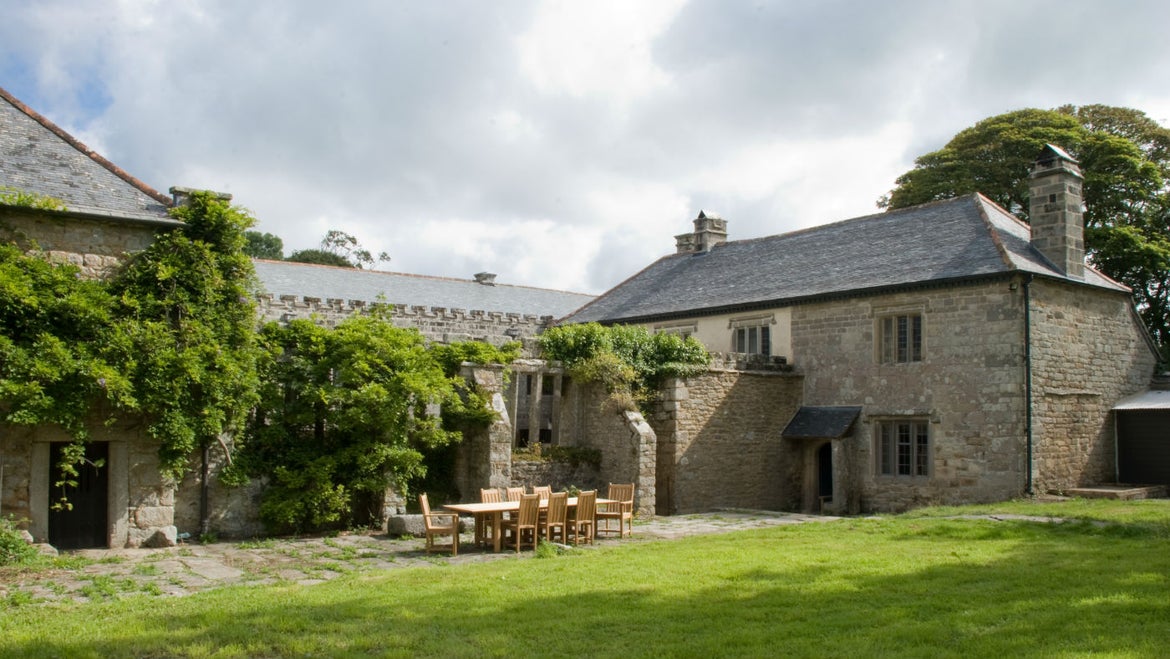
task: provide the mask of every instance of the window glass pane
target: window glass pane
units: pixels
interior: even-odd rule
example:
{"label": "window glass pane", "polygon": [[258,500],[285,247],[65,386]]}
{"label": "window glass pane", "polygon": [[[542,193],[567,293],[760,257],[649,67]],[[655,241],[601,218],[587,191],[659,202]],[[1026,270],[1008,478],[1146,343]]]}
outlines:
{"label": "window glass pane", "polygon": [[916,431],[915,466],[915,475],[920,476],[928,476],[928,460],[929,452],[927,426],[925,423],[914,424]]}
{"label": "window glass pane", "polygon": [[879,457],[880,463],[880,473],[888,475],[893,475],[893,470],[892,458],[893,452],[893,445],[891,437],[890,427],[887,423],[880,426],[880,453]]}
{"label": "window glass pane", "polygon": [[748,341],[748,347],[746,352],[750,354],[755,354],[759,353],[757,339],[758,328],[752,327],[747,329]]}
{"label": "window glass pane", "polygon": [[907,326],[908,316],[898,316],[896,320],[897,322],[897,354],[896,359],[899,363],[908,361],[908,324]]}
{"label": "window glass pane", "polygon": [[881,361],[884,363],[890,363],[894,360],[893,343],[894,335],[893,322],[892,318],[887,317],[882,319],[881,324]]}
{"label": "window glass pane", "polygon": [[745,333],[742,328],[734,331],[733,336],[734,352],[741,353],[746,351]]}
{"label": "window glass pane", "polygon": [[911,475],[912,451],[910,428],[909,424],[897,424],[897,470],[898,475]]}
{"label": "window glass pane", "polygon": [[761,345],[761,354],[766,356],[770,355],[770,328],[766,326],[760,327]]}
{"label": "window glass pane", "polygon": [[912,317],[912,350],[911,361],[921,361],[922,357],[922,318],[919,314]]}

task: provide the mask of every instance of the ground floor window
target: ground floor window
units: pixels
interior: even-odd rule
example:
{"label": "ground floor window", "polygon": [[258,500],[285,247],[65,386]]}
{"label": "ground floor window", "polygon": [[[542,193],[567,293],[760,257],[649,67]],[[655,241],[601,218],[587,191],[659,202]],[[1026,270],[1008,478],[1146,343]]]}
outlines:
{"label": "ground floor window", "polygon": [[770,355],[770,328],[766,326],[753,326],[749,327],[741,327],[733,330],[733,352],[749,354]]}
{"label": "ground floor window", "polygon": [[877,470],[879,475],[896,476],[927,477],[930,471],[930,443],[928,421],[916,419],[914,420],[895,420],[883,421],[878,424],[877,441]]}

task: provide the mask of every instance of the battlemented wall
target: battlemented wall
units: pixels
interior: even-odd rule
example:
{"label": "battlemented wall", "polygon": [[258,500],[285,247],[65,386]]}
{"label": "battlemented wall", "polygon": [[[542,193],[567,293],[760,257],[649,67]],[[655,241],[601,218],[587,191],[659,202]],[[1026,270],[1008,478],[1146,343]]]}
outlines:
{"label": "battlemented wall", "polygon": [[1156,356],[1133,312],[1127,296],[1048,280],[1037,280],[1031,284],[1032,316],[1033,385],[1034,489],[1039,492],[1059,492],[1075,487],[1115,481],[1114,419],[1110,411],[1120,398],[1148,389],[1156,364]]}
{"label": "battlemented wall", "polygon": [[[391,321],[397,327],[418,329],[430,342],[449,343],[475,340],[484,341],[497,346],[511,341],[522,340],[525,355],[535,354],[536,346],[533,337],[553,324],[554,317],[490,311],[454,309],[413,305],[391,304],[388,308]],[[266,294],[259,297],[258,312],[264,321],[287,322],[294,319],[312,319],[323,326],[332,327],[354,314],[368,313],[371,305],[359,300],[324,299],[289,295],[274,296]]]}

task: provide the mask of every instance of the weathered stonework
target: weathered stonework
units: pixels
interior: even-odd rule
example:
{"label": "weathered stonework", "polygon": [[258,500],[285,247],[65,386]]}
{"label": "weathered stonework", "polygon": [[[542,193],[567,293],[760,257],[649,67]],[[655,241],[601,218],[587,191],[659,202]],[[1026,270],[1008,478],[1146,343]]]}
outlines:
{"label": "weathered stonework", "polygon": [[[439,343],[479,340],[498,346],[508,342],[521,340],[526,355],[534,355],[536,348],[533,337],[553,324],[553,317],[522,314],[396,304],[388,305],[391,322],[397,327],[417,329],[427,340]],[[258,312],[264,321],[287,322],[294,319],[311,319],[324,327],[331,327],[355,314],[367,313],[370,305],[360,300],[323,299],[288,295],[279,296],[263,295],[259,297]]]}
{"label": "weathered stonework", "polygon": [[26,249],[39,249],[52,263],[69,263],[80,268],[84,276],[94,278],[104,277],[131,254],[142,250],[149,246],[160,232],[168,230],[171,225],[177,226],[177,222],[169,223],[161,219],[156,223],[137,222],[116,218],[107,220],[77,215],[7,208],[0,210],[0,237],[14,241]]}
{"label": "weathered stonework", "polygon": [[659,438],[657,458],[657,492],[658,514],[679,514],[737,507],[748,508],[782,509],[791,505],[784,493],[786,462],[780,432],[799,407],[802,381],[799,376],[775,370],[765,371],[712,370],[698,377],[669,380],[663,388],[657,412],[651,421]]}
{"label": "weathered stonework", "polygon": [[1039,492],[1061,492],[1071,488],[1115,481],[1114,419],[1110,409],[1120,399],[1147,388],[1156,363],[1147,336],[1142,333],[1126,295],[1101,293],[1087,294],[1083,287],[1040,279],[1031,284],[1032,316],[1033,394],[1033,469],[1034,489]]}

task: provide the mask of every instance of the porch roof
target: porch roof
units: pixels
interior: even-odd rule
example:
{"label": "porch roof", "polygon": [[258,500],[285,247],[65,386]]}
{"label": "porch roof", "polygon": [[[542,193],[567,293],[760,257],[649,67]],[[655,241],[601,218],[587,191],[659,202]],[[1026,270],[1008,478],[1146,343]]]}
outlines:
{"label": "porch roof", "polygon": [[816,438],[839,438],[849,433],[862,409],[860,406],[802,406],[786,426],[782,433],[782,437],[795,439]]}

